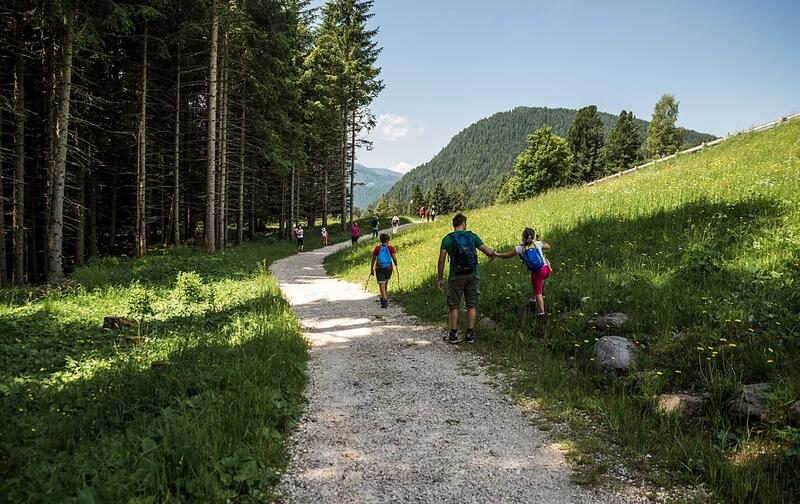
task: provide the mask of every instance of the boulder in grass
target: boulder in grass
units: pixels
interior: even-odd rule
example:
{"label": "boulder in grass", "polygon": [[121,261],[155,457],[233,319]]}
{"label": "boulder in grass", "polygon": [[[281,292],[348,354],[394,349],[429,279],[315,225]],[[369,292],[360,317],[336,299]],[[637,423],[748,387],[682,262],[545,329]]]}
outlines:
{"label": "boulder in grass", "polygon": [[153,361],[151,364],[151,369],[157,370],[158,369],[164,369],[172,367],[175,364],[171,361],[167,360],[156,360],[158,361]]}
{"label": "boulder in grass", "polygon": [[705,399],[702,395],[689,393],[669,393],[660,395],[656,397],[657,409],[662,412],[667,414],[676,413],[683,417],[693,417],[701,415],[705,404]]}
{"label": "boulder in grass", "polygon": [[496,330],[499,324],[489,317],[485,316],[478,321],[478,325],[480,329],[485,330]]}
{"label": "boulder in grass", "polygon": [[124,317],[104,317],[103,324],[103,329],[108,330],[116,330],[128,328],[136,326],[136,321],[132,319]]}
{"label": "boulder in grass", "polygon": [[735,390],[728,402],[728,411],[731,416],[741,419],[749,419],[760,420],[766,411],[767,401],[766,395],[770,389],[769,383],[758,383],[742,385]]}
{"label": "boulder in grass", "polygon": [[538,312],[537,306],[530,301],[517,305],[517,319],[522,320],[530,316],[535,316]]}
{"label": "boulder in grass", "polygon": [[626,338],[619,336],[603,336],[595,345],[594,349],[596,365],[604,371],[613,370],[627,371],[631,367],[636,349],[636,345]]}
{"label": "boulder in grass", "polygon": [[789,408],[788,413],[788,420],[789,424],[795,427],[800,427],[800,400],[793,402]]}
{"label": "boulder in grass", "polygon": [[628,319],[626,314],[618,312],[614,312],[594,317],[588,321],[590,326],[597,330],[620,330]]}
{"label": "boulder in grass", "polygon": [[146,338],[143,336],[138,336],[132,335],[134,336],[125,336],[124,338],[125,342],[129,344],[134,346],[139,345],[145,342]]}

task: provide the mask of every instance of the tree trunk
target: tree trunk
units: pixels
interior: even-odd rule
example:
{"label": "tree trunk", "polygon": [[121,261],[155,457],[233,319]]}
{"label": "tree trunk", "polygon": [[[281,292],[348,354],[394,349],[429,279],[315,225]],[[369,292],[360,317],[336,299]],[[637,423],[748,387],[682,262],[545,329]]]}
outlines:
{"label": "tree trunk", "polygon": [[74,14],[70,12],[64,19],[64,30],[58,101],[58,111],[55,123],[55,143],[53,183],[48,238],[48,262],[47,281],[52,282],[59,278],[62,274],[63,228],[64,194],[66,173],[67,149],[67,143],[69,127],[74,32],[73,28]]}
{"label": "tree trunk", "polygon": [[215,155],[216,141],[217,83],[217,63],[219,19],[218,12],[218,0],[212,0],[212,20],[209,63],[209,73],[208,114],[207,154],[206,205],[205,240],[206,249],[210,252],[216,251],[215,200],[216,178],[216,159]]}
{"label": "tree trunk", "polygon": [[86,170],[84,166],[79,166],[76,181],[78,191],[77,198],[75,203],[77,224],[75,238],[75,265],[80,266],[84,264],[85,256],[85,241],[86,231],[85,208],[85,172]]}
{"label": "tree trunk", "polygon": [[286,185],[285,176],[281,176],[281,199],[280,210],[279,233],[279,238],[283,239],[287,237],[284,232],[284,228],[286,219]]}
{"label": "tree trunk", "polygon": [[[15,147],[15,164],[13,180],[13,213],[12,217],[13,235],[13,280],[16,285],[25,282],[24,259],[25,246],[24,242],[25,206],[25,121],[25,61],[21,53],[17,52],[15,59],[14,88],[14,103],[15,129],[14,139]],[[17,20],[17,39],[22,43],[22,34],[21,21]],[[3,238],[2,248],[3,270],[6,266],[5,255],[5,242]],[[5,270],[1,275],[5,280]]]}
{"label": "tree trunk", "polygon": [[117,225],[118,190],[117,183],[117,174],[115,173],[113,178],[110,211],[110,247],[113,251],[116,245]]}
{"label": "tree trunk", "polygon": [[349,217],[350,227],[353,223],[354,197],[354,189],[355,167],[355,158],[356,136],[356,111],[354,107],[352,114],[352,119],[351,142],[350,147],[351,151],[350,162],[350,196]]}
{"label": "tree trunk", "polygon": [[237,245],[241,245],[243,238],[244,214],[244,197],[245,175],[245,154],[246,132],[246,105],[243,92],[242,96],[241,113],[240,151],[239,154],[240,159],[239,166],[238,199],[237,226]]}
{"label": "tree trunk", "polygon": [[251,240],[255,240],[256,236],[256,217],[255,206],[256,192],[256,188],[255,179],[251,184],[251,190],[250,213],[250,227],[249,231]]}
{"label": "tree trunk", "polygon": [[221,111],[220,116],[221,120],[220,135],[220,170],[219,193],[218,236],[217,249],[224,250],[227,239],[227,207],[227,182],[228,160],[227,155],[228,121],[228,97],[229,93],[228,78],[228,32],[224,31],[222,37],[222,45],[221,82],[220,86],[221,92]]}
{"label": "tree trunk", "polygon": [[323,195],[322,227],[327,227],[328,225],[328,170],[326,165],[323,170],[324,172]]}
{"label": "tree trunk", "polygon": [[[88,177],[87,182],[86,196],[87,200],[86,205],[86,212],[88,220],[87,225],[88,259],[97,256],[98,250],[97,207],[97,190],[96,171],[91,167],[87,173]],[[92,149],[90,146],[90,161],[92,158]]]}
{"label": "tree trunk", "polygon": [[347,216],[347,193],[348,189],[347,182],[347,113],[346,109],[342,109],[342,127],[341,150],[341,164],[340,169],[342,193],[341,208],[341,226],[342,232],[345,232],[347,228],[346,224]]}
{"label": "tree trunk", "polygon": [[180,119],[181,97],[181,81],[180,54],[178,54],[177,78],[176,87],[175,116],[173,166],[174,188],[172,207],[173,221],[173,242],[176,246],[180,244],[180,149]]}
{"label": "tree trunk", "polygon": [[3,111],[0,107],[0,288],[4,287],[6,282],[7,276],[6,245],[5,232],[6,234],[5,223],[5,204],[4,185],[5,181],[3,172],[4,164],[3,135]]}
{"label": "tree trunk", "polygon": [[140,113],[138,129],[138,146],[136,216],[136,252],[138,257],[143,257],[147,250],[147,223],[146,200],[146,150],[147,144],[146,140],[147,116],[147,77],[148,55],[148,30],[145,26],[141,86],[141,92]]}

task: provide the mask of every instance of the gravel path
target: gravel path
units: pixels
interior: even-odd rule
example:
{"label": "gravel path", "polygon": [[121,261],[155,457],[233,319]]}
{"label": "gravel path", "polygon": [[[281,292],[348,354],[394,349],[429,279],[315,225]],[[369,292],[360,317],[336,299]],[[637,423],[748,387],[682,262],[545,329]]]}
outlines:
{"label": "gravel path", "polygon": [[640,501],[641,497],[579,487],[569,482],[571,469],[551,440],[497,387],[497,379],[486,374],[473,354],[458,351],[442,341],[442,329],[421,325],[397,305],[381,310],[374,295],[363,292],[362,286],[329,278],[322,265],[324,257],[348,244],[341,244],[296,255],[274,263],[271,269],[301,321],[312,346],[309,370],[308,406],[290,445],[292,457],[279,489],[287,502],[309,503],[350,502],[484,502],[579,503]]}

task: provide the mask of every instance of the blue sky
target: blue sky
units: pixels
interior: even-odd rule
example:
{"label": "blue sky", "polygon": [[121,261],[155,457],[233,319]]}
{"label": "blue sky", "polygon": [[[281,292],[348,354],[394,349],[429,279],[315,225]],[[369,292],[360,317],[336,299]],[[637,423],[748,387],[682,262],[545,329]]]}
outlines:
{"label": "blue sky", "polygon": [[636,116],[648,120],[655,102],[664,91],[674,94],[680,102],[679,125],[720,136],[800,110],[800,1],[659,1],[375,0],[373,23],[381,28],[377,39],[384,49],[379,61],[386,88],[371,106],[379,121],[371,136],[375,150],[359,152],[358,161],[368,166],[407,170],[433,157],[457,132],[483,117],[521,105],[577,108],[594,103],[602,111],[616,114],[622,109],[632,110]]}

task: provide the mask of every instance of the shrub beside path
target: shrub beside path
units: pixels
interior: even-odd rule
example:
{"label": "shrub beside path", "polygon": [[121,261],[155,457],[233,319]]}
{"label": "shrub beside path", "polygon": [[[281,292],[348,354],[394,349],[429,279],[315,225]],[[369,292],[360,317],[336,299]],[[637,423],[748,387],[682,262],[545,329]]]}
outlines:
{"label": "shrub beside path", "polygon": [[361,286],[328,277],[323,266],[324,257],[349,244],[339,244],[327,248],[294,255],[274,263],[271,269],[301,322],[312,345],[306,411],[290,443],[291,458],[279,490],[287,502],[493,502],[578,503],[647,501],[642,492],[632,488],[617,490],[583,488],[570,483],[571,468],[548,435],[531,424],[531,419],[504,394],[471,353],[458,351],[441,341],[442,329],[420,324],[395,304],[382,311],[374,294],[364,292]]}

